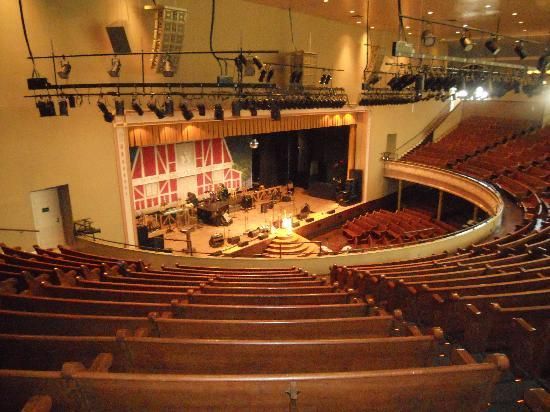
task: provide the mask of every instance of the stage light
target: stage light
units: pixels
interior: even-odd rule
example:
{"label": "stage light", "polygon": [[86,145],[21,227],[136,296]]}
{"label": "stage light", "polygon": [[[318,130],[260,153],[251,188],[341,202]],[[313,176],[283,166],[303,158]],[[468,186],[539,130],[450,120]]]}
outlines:
{"label": "stage light", "polygon": [[499,46],[498,45],[497,40],[498,40],[496,36],[490,38],[485,42],[485,46],[493,55],[497,55],[500,51],[501,50]]}
{"label": "stage light", "polygon": [[163,119],[165,116],[163,112],[158,106],[156,102],[152,96],[150,100],[147,104],[147,107],[156,115],[158,119]]}
{"label": "stage light", "polygon": [[196,105],[199,115],[200,116],[205,116],[206,114],[206,107],[204,103],[200,103]]}
{"label": "stage light", "polygon": [[427,29],[422,32],[421,37],[422,44],[426,47],[430,47],[434,46],[436,42],[436,38],[431,31],[432,30]]}
{"label": "stage light", "polygon": [[296,84],[300,82],[302,76],[302,72],[299,70],[295,70],[291,73],[290,82],[292,84]]}
{"label": "stage light", "polygon": [[114,120],[114,116],[109,110],[105,102],[101,96],[97,101],[97,105],[100,110],[103,114],[103,117],[105,121],[110,123]]}
{"label": "stage light", "polygon": [[252,149],[257,149],[259,146],[259,141],[255,138],[253,138],[249,143],[249,147]]}
{"label": "stage light", "polygon": [[124,101],[122,98],[118,97],[115,100],[115,114],[118,116],[124,116],[125,114],[125,106]]}
{"label": "stage light", "polygon": [[238,71],[241,72],[248,62],[247,58],[242,54],[238,54],[240,55],[238,56],[234,59],[235,65]]}
{"label": "stage light", "polygon": [[267,71],[264,69],[262,69],[260,73],[260,75],[258,79],[259,82],[263,82],[267,74]]}
{"label": "stage light", "polygon": [[521,41],[517,42],[514,47],[514,52],[516,53],[521,60],[522,60],[529,56],[528,55],[527,51],[525,50],[524,43]]}
{"label": "stage light", "polygon": [[110,71],[109,69],[107,73],[112,77],[116,77],[116,78],[120,77],[121,63],[117,56],[114,56],[111,61],[111,66]]}
{"label": "stage light", "polygon": [[260,71],[262,69],[264,65],[260,59],[256,56],[254,56],[252,60],[253,62]]}
{"label": "stage light", "polygon": [[194,115],[192,111],[190,110],[189,109],[186,103],[182,102],[180,105],[180,109],[185,120],[189,121],[193,119]]}
{"label": "stage light", "polygon": [[473,43],[470,37],[469,36],[469,32],[466,30],[465,29],[459,41],[464,51],[471,51],[473,48]]}
{"label": "stage light", "polygon": [[76,100],[74,95],[69,95],[68,98],[69,107],[74,108],[76,107]]}
{"label": "stage light", "polygon": [[324,84],[327,85],[332,81],[332,76],[331,74],[327,74],[325,80]]}
{"label": "stage light", "polygon": [[175,71],[171,61],[171,58],[168,54],[165,59],[162,73],[164,77],[173,77],[175,73]]}
{"label": "stage light", "polygon": [[266,83],[269,83],[271,80],[274,74],[274,70],[273,68],[269,68],[269,70],[267,72]]}
{"label": "stage light", "polygon": [[165,100],[163,110],[165,116],[170,116],[170,117],[174,116],[174,103],[170,95],[168,95]]}
{"label": "stage light", "polygon": [[224,119],[224,110],[221,104],[215,104],[214,109],[214,116],[215,120],[219,120],[223,121]]}
{"label": "stage light", "polygon": [[258,114],[256,106],[256,102],[254,100],[250,100],[248,104],[248,109],[250,112],[251,116],[255,117]]}
{"label": "stage light", "polygon": [[323,85],[324,83],[325,85],[326,75],[327,74],[322,74],[322,75],[319,81],[319,84]]}
{"label": "stage light", "polygon": [[60,62],[60,69],[57,73],[60,78],[64,79],[68,79],[71,72],[72,67],[70,63],[63,57],[61,61]]}
{"label": "stage light", "polygon": [[280,121],[281,119],[281,114],[279,106],[276,104],[272,104],[271,111],[271,119],[276,121]]}
{"label": "stage light", "polygon": [[131,105],[134,111],[140,116],[142,116],[144,113],[143,109],[136,95],[132,98],[132,102]]}
{"label": "stage light", "polygon": [[241,102],[237,99],[235,100],[233,100],[231,104],[232,116],[235,117],[240,117],[242,108]]}
{"label": "stage light", "polygon": [[541,55],[537,63],[537,68],[541,73],[541,77],[545,75],[547,70],[550,63],[549,56],[548,54]]}
{"label": "stage light", "polygon": [[425,83],[425,75],[424,73],[420,73],[415,76],[415,90],[417,97],[420,97],[424,91]]}
{"label": "stage light", "polygon": [[66,98],[62,97],[58,102],[59,111],[59,115],[62,116],[67,116],[69,115],[68,110],[68,102]]}

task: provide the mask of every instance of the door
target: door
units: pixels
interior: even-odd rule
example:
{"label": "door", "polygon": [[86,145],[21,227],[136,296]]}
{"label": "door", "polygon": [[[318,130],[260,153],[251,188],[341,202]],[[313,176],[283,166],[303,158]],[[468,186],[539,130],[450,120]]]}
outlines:
{"label": "door", "polygon": [[30,196],[35,228],[38,231],[37,236],[38,245],[44,248],[57,247],[58,244],[65,244],[65,239],[62,215],[60,207],[59,197],[57,188],[41,190],[31,192]]}

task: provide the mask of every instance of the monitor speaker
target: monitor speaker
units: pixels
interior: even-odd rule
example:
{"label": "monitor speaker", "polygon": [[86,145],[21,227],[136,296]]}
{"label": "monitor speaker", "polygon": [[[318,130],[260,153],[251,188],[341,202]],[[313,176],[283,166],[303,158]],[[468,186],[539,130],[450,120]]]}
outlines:
{"label": "monitor speaker", "polygon": [[243,247],[248,245],[250,243],[248,242],[250,241],[244,240],[238,243],[239,248],[240,247]]}
{"label": "monitor speaker", "polygon": [[112,47],[114,53],[119,54],[131,53],[130,45],[123,26],[110,26],[106,28]]}
{"label": "monitor speaker", "polygon": [[234,236],[229,238],[228,239],[228,243],[232,245],[238,244],[240,241],[240,236]]}

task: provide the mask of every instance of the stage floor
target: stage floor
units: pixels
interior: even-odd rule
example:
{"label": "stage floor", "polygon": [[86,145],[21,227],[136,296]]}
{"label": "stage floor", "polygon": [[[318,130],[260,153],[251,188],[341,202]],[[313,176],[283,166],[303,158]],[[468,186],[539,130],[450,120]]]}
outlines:
{"label": "stage floor", "polygon": [[209,242],[211,236],[217,233],[222,234],[226,240],[233,236],[241,236],[241,240],[250,240],[247,235],[247,231],[255,229],[260,226],[270,226],[272,221],[280,219],[285,216],[296,216],[307,202],[315,216],[319,212],[326,212],[334,209],[339,212],[348,208],[337,205],[336,201],[309,196],[303,188],[295,188],[293,201],[275,203],[273,208],[268,210],[267,213],[261,213],[260,205],[256,204],[254,208],[247,211],[241,210],[230,213],[233,222],[228,226],[212,226],[201,222],[177,228],[172,231],[162,230],[156,231],[155,235],[164,234],[165,240],[165,248],[171,248],[174,254],[186,254],[186,235],[179,229],[190,230],[192,246],[198,256],[209,254],[218,251],[230,252],[237,251],[238,247],[233,247],[226,242],[223,247],[215,248],[210,247]]}

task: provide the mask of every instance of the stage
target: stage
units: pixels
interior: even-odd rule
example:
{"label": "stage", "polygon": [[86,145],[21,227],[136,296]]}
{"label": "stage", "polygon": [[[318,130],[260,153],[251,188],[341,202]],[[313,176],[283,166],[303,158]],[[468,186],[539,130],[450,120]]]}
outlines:
{"label": "stage", "polygon": [[[209,255],[216,252],[221,252],[225,255],[239,254],[241,250],[251,248],[250,256],[256,254],[258,249],[253,246],[267,240],[258,239],[257,235],[252,238],[248,236],[249,231],[262,227],[266,229],[271,227],[273,221],[280,221],[285,217],[293,217],[293,222],[300,222],[300,226],[293,229],[301,241],[309,241],[306,237],[300,236],[306,226],[315,225],[319,228],[320,221],[337,213],[353,208],[356,205],[348,206],[340,206],[334,201],[311,196],[304,189],[297,187],[294,191],[293,201],[287,202],[275,202],[272,209],[267,209],[267,213],[262,213],[260,203],[256,203],[252,209],[232,211],[228,212],[233,223],[226,226],[215,226],[194,220],[188,225],[172,225],[172,229],[162,229],[150,234],[150,237],[164,235],[164,247],[172,250],[174,255],[189,255],[186,237],[190,236],[193,255],[200,256]],[[211,236],[221,234],[225,240],[222,247],[212,247],[209,243]],[[307,202],[312,212],[308,217],[310,221],[306,223],[306,219],[298,220],[297,216]],[[249,241],[248,245],[241,247],[229,244],[228,239],[239,235],[241,241]],[[310,252],[319,251],[319,246],[312,243],[309,248]],[[269,239],[275,238],[275,230],[267,232]]]}

